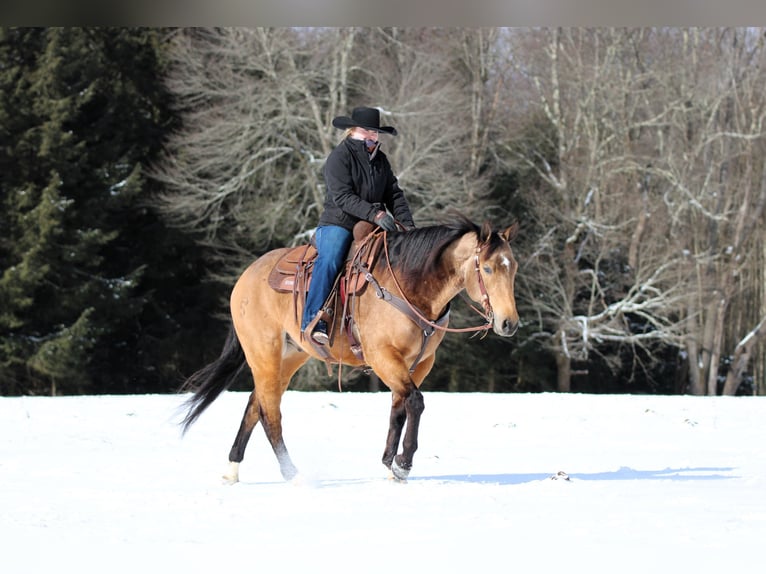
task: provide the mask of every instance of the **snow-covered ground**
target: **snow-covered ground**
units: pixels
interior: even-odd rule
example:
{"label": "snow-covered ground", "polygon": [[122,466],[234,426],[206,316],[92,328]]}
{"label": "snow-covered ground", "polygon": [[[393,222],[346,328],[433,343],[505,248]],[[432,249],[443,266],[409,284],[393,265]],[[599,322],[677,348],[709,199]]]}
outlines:
{"label": "snow-covered ground", "polygon": [[[287,392],[283,401],[285,439],[301,479],[284,483],[260,425],[254,433],[236,485],[227,487],[219,481],[248,396],[243,393],[224,393],[183,438],[176,423],[183,396],[119,396],[47,398],[0,398],[0,569],[4,574],[62,572],[94,573],[267,572],[301,573],[498,572],[530,573],[727,572],[759,571],[766,534],[766,398],[721,398],[642,396],[440,394],[425,392],[426,406],[414,466],[408,483],[390,481],[381,463],[390,403],[387,393]],[[561,470],[570,480],[551,480]]]}

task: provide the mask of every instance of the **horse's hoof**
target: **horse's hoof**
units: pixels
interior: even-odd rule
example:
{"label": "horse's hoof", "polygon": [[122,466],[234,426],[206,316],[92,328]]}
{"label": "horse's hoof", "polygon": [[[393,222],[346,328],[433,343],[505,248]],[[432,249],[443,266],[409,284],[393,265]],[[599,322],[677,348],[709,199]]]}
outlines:
{"label": "horse's hoof", "polygon": [[399,466],[395,457],[390,468],[394,478],[397,480],[404,481],[408,478],[411,469],[406,469]]}

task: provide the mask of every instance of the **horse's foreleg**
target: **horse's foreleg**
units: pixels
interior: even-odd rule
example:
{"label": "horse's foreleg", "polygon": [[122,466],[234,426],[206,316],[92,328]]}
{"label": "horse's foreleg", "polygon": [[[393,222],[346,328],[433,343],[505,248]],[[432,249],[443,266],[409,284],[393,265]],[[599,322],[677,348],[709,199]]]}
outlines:
{"label": "horse's foreleg", "polygon": [[[424,409],[423,395],[419,390],[420,385],[431,370],[435,358],[432,353],[420,362],[411,376],[410,382],[404,384],[400,392],[394,392],[390,420],[389,432],[383,457],[383,462],[392,472],[396,478],[405,479],[408,475],[411,469],[414,454],[418,447],[418,435],[420,418]],[[401,455],[396,456],[403,430],[406,422],[406,431]]]}
{"label": "horse's foreleg", "polygon": [[[410,384],[407,389],[409,391],[406,395],[394,394],[389,423],[389,430],[382,461],[385,466],[391,470],[395,477],[402,480],[406,478],[411,470],[414,454],[418,447],[418,435],[420,419],[425,406],[422,393],[414,384]],[[401,454],[396,455],[403,430],[404,434]]]}
{"label": "horse's foreleg", "polygon": [[423,396],[420,390],[413,386],[411,391],[404,401],[404,407],[406,415],[406,429],[402,445],[402,453],[394,457],[391,467],[391,469],[395,477],[402,480],[407,478],[411,469],[414,454],[418,447],[418,435],[420,419],[424,408],[424,401]]}
{"label": "horse's foreleg", "polygon": [[393,396],[389,422],[389,429],[382,461],[387,468],[391,469],[393,461],[399,446],[401,436],[407,416],[404,397],[394,394]]}
{"label": "horse's foreleg", "polygon": [[244,457],[245,450],[253,430],[259,419],[259,408],[255,392],[251,392],[238,432],[229,454],[229,467],[227,471],[223,476],[224,481],[231,484],[238,482],[239,478],[239,466]]}

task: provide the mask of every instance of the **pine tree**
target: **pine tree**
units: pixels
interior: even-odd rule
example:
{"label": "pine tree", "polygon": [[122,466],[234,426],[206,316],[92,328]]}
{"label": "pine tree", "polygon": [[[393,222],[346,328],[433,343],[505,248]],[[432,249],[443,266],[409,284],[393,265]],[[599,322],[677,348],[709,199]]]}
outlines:
{"label": "pine tree", "polygon": [[177,250],[186,240],[163,227],[145,204],[150,188],[141,171],[157,151],[170,121],[167,98],[162,87],[160,30],[55,28],[0,29],[0,274],[0,394],[60,392],[64,393],[142,390],[140,380],[134,390],[128,387],[143,376],[139,368],[164,363],[156,354],[146,358],[147,345],[142,339],[144,330],[163,338],[179,326],[152,296],[155,285],[144,280],[148,267],[168,264],[166,252],[158,249],[157,241],[170,241],[169,254],[175,252],[175,265],[185,265]]}

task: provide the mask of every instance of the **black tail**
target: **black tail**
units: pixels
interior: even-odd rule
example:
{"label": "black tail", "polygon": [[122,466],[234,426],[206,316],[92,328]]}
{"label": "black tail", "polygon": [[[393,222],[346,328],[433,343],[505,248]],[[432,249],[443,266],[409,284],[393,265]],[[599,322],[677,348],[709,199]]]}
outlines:
{"label": "black tail", "polygon": [[231,386],[246,364],[245,356],[232,324],[218,359],[202,368],[190,376],[181,387],[180,391],[193,391],[194,393],[185,404],[188,408],[188,412],[181,423],[184,433],[222,392]]}

